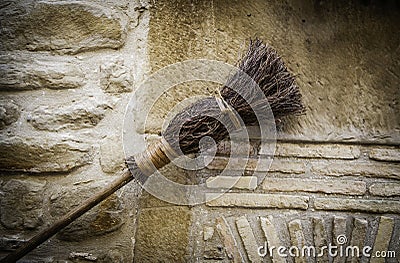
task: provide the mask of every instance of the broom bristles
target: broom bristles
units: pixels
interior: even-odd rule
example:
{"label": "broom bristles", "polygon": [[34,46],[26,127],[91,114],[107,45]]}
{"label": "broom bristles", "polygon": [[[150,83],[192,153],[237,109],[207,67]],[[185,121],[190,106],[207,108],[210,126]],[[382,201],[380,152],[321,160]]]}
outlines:
{"label": "broom bristles", "polygon": [[[250,44],[247,52],[239,62],[238,68],[252,78],[262,91],[267,99],[276,120],[278,120],[285,116],[302,114],[305,110],[301,100],[301,93],[295,81],[295,77],[289,72],[282,59],[273,48],[258,39],[250,40]],[[238,73],[229,78],[226,85],[221,89],[221,93],[224,99],[241,114],[241,112],[247,114],[242,117],[246,125],[256,125],[255,116],[251,116],[253,112],[249,108],[242,96],[229,87],[234,87],[243,95],[250,99],[252,104],[256,105],[264,103],[258,96],[252,96],[252,90],[248,89],[247,83],[242,83],[244,80],[239,71]]]}
{"label": "broom bristles", "polygon": [[[235,109],[247,126],[258,125],[257,117],[266,118],[271,116],[259,116],[254,113],[253,109],[256,105],[257,111],[264,108],[269,104],[274,116],[275,120],[279,120],[284,116],[302,114],[305,110],[301,100],[301,96],[300,91],[295,81],[295,77],[288,71],[283,61],[274,49],[260,40],[256,39],[251,41],[247,52],[238,63],[239,71],[229,77],[225,85],[221,89],[220,93],[223,98],[229,105]],[[195,153],[199,151],[199,140],[205,136],[211,136],[217,143],[228,136],[228,129],[234,129],[232,122],[226,114],[222,115],[215,98],[206,98],[197,102],[180,113],[171,121],[163,135],[172,148],[176,150],[180,149],[183,154]],[[243,78],[243,72],[247,74],[259,87],[266,97],[262,98],[252,89],[248,78]],[[229,127],[225,127],[222,123],[228,123]],[[250,105],[246,102],[245,97],[250,103]]]}

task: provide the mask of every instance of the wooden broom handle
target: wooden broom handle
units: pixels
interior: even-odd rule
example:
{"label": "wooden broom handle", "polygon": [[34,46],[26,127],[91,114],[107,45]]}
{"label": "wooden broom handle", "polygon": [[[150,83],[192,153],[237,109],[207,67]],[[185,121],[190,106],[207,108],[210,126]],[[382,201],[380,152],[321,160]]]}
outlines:
{"label": "wooden broom handle", "polygon": [[68,225],[92,208],[98,204],[119,189],[134,179],[134,178],[127,168],[121,172],[122,176],[117,179],[107,186],[102,190],[88,199],[83,203],[65,215],[54,223],[48,228],[41,231],[20,247],[8,255],[4,258],[0,260],[1,263],[13,263],[20,259],[28,253],[34,249]]}
{"label": "wooden broom handle", "polygon": [[[102,201],[135,178],[132,174],[132,172],[138,177],[137,179],[144,182],[146,177],[151,175],[156,169],[164,166],[170,162],[170,158],[174,158],[177,156],[175,152],[165,139],[162,139],[150,145],[144,152],[133,157],[128,158],[126,162],[129,168],[123,169],[122,175],[102,190],[85,201],[80,205],[65,215],[54,223],[48,228],[41,231],[20,247],[2,259],[1,258],[0,263],[8,263],[15,262],[37,247],[51,237]],[[131,171],[128,169],[135,167],[135,171]]]}

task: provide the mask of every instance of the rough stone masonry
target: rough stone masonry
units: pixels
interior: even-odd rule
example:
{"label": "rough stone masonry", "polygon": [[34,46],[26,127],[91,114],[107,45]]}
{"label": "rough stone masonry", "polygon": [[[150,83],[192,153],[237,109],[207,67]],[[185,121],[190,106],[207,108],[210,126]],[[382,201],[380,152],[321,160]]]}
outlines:
{"label": "rough stone masonry", "polygon": [[[135,183],[129,184],[27,256],[27,262],[320,262],[368,262],[367,257],[280,257],[275,253],[262,257],[256,252],[259,246],[313,246],[320,248],[329,244],[337,245],[337,237],[344,234],[347,246],[370,246],[372,255],[378,251],[395,251],[396,258],[387,258],[386,262],[400,261],[400,95],[400,38],[398,31],[400,8],[398,1],[279,1],[275,0],[233,1],[218,0],[204,1],[181,0],[173,1],[110,0],[52,1],[3,1],[0,5],[1,28],[0,65],[0,256],[5,255],[115,178],[115,174],[124,167],[124,157],[121,137],[125,108],[131,96],[145,78],[162,67],[188,59],[207,58],[234,64],[248,39],[257,36],[269,43],[280,53],[290,69],[297,77],[307,110],[307,115],[286,120],[279,128],[274,159],[262,183],[254,173],[257,157],[264,158],[256,132],[251,134],[251,153],[244,174],[228,193],[205,204],[194,206],[178,206],[159,200],[145,192]],[[242,166],[225,177],[217,177],[229,159],[229,141],[218,144],[217,157],[204,169],[190,173],[170,165],[162,171],[165,176],[179,181],[186,177],[197,183],[204,182],[212,190],[232,185]],[[203,86],[192,83],[174,87],[157,101],[147,119],[146,130],[136,130],[151,139],[159,135],[163,121],[177,103],[192,96],[213,94],[215,85]],[[138,102],[137,109],[143,108],[146,104],[145,100]],[[370,262],[385,262],[385,258],[373,258]]]}

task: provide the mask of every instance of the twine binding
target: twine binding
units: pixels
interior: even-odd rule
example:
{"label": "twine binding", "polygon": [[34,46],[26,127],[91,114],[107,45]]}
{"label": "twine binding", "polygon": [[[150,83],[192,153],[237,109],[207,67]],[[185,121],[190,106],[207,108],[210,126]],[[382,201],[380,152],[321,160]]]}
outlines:
{"label": "twine binding", "polygon": [[143,152],[134,156],[134,158],[136,163],[139,168],[145,175],[149,176],[155,172],[158,169],[164,166],[174,159],[179,156],[166,140],[162,136],[161,140],[160,140],[152,144]]}
{"label": "twine binding", "polygon": [[216,96],[216,100],[218,105],[220,109],[223,114],[227,114],[236,129],[240,129],[242,126],[239,119],[233,109],[223,98],[221,94],[219,88],[218,90],[218,95]]}

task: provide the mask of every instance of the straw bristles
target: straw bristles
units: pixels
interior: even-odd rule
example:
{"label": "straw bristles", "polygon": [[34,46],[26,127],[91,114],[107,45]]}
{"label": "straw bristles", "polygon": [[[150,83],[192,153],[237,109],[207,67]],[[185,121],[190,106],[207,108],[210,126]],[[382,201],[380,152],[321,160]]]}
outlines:
{"label": "straw bristles", "polygon": [[[295,78],[287,69],[283,61],[273,48],[265,44],[260,39],[250,41],[249,49],[239,62],[238,66],[241,71],[239,71],[230,77],[220,91],[221,96],[227,103],[231,107],[239,114],[245,125],[258,125],[257,117],[253,110],[254,108],[258,112],[269,112],[264,110],[269,105],[276,121],[288,115],[297,115],[304,112],[304,107],[301,101],[301,95],[298,87],[295,82]],[[173,119],[163,135],[167,142],[176,150],[180,149],[183,154],[195,153],[199,151],[199,145],[200,139],[206,136],[212,137],[217,143],[228,136],[228,130],[234,129],[232,122],[227,114],[222,115],[215,98],[207,98],[199,101],[187,108]],[[257,84],[266,97],[258,96],[248,78],[243,78],[243,72],[247,74]],[[256,115],[260,118],[268,118],[271,116],[262,116]],[[221,123],[228,123],[227,128]],[[245,99],[250,102],[248,104]]]}

